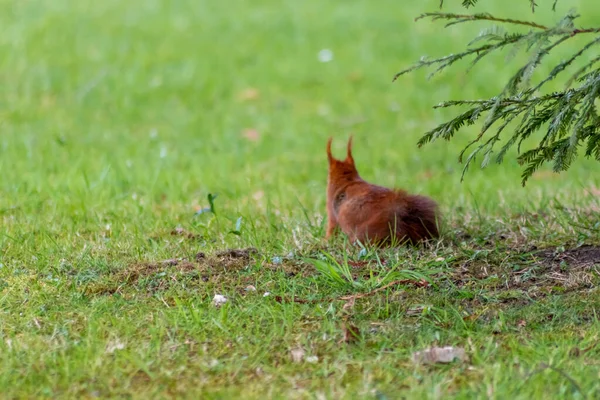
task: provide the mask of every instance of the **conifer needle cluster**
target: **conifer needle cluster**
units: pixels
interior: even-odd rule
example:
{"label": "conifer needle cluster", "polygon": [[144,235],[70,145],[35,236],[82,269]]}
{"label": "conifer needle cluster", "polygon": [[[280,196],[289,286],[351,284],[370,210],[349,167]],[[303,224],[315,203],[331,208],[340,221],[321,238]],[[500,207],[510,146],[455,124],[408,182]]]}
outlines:
{"label": "conifer needle cluster", "polygon": [[[551,163],[555,172],[567,170],[582,148],[585,156],[600,160],[600,122],[595,101],[600,95],[600,54],[597,49],[600,42],[600,28],[579,27],[576,22],[579,16],[572,10],[553,26],[547,26],[531,21],[495,17],[488,13],[458,14],[438,12],[426,13],[416,18],[446,21],[446,27],[458,24],[482,21],[491,23],[469,43],[464,51],[432,59],[424,58],[412,66],[396,74],[393,80],[414,70],[426,68],[431,70],[430,76],[442,71],[463,59],[472,61],[469,69],[489,55],[505,50],[514,55],[520,48],[528,52],[529,57],[508,80],[499,94],[489,99],[448,101],[438,104],[435,108],[461,107],[460,113],[450,120],[441,124],[423,135],[418,142],[419,146],[440,138],[449,140],[464,126],[481,122],[481,128],[475,137],[460,153],[459,160],[465,163],[461,180],[469,166],[478,155],[482,156],[481,167],[486,167],[490,161],[501,163],[509,149],[516,145],[519,154],[517,160],[524,168],[522,175],[522,185],[543,163]],[[532,74],[546,59],[549,54],[560,46],[569,53],[564,59],[551,67],[550,73],[538,82],[532,82]],[[541,132],[539,142],[534,148],[521,152],[521,144],[537,132]],[[565,83],[563,91],[549,91],[546,84],[558,78]],[[579,46],[573,46],[572,37],[586,35],[588,40]],[[467,8],[474,6],[477,0],[465,0],[461,3]],[[534,12],[537,5],[533,0],[527,0]]]}

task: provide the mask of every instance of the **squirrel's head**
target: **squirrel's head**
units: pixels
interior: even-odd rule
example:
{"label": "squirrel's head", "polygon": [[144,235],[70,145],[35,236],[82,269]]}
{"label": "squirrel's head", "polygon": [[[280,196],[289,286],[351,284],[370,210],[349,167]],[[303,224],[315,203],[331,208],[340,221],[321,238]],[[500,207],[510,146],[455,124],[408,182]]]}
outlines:
{"label": "squirrel's head", "polygon": [[360,177],[356,169],[352,155],[352,135],[349,139],[347,146],[347,157],[343,160],[339,160],[334,158],[331,152],[331,148],[332,138],[329,138],[327,145],[327,153],[329,165],[329,184],[335,186],[341,186],[352,181],[360,180]]}

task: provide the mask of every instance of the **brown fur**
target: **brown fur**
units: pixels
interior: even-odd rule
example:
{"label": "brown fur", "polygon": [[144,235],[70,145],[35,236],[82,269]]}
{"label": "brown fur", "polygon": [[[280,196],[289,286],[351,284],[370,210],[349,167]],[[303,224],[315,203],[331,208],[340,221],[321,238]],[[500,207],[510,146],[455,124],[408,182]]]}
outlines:
{"label": "brown fur", "polygon": [[388,244],[395,242],[399,244],[407,242],[416,243],[439,236],[437,221],[438,217],[437,204],[431,199],[425,196],[409,194],[403,190],[394,190],[368,183],[361,178],[356,169],[352,155],[352,137],[350,137],[347,147],[347,154],[345,160],[338,160],[333,157],[331,151],[332,137],[327,142],[327,153],[329,164],[327,196],[327,211],[328,221],[326,233],[327,238],[331,237],[338,227],[353,242],[359,241],[363,243]]}

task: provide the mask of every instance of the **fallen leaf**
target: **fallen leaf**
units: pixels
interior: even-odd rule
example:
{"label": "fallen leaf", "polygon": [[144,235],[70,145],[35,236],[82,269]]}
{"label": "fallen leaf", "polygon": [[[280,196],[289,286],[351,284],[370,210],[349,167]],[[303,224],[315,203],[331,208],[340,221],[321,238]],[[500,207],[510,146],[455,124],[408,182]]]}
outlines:
{"label": "fallen leaf", "polygon": [[247,129],[243,130],[242,134],[246,139],[250,141],[255,142],[259,140],[260,136],[259,132],[255,129]]}
{"label": "fallen leaf", "polygon": [[481,315],[477,314],[470,314],[464,317],[463,318],[464,321],[471,322],[476,321],[479,317]]}
{"label": "fallen leaf", "polygon": [[347,79],[352,82],[357,82],[362,80],[364,76],[363,75],[361,72],[355,71],[354,71],[347,76]]}
{"label": "fallen leaf", "polygon": [[258,89],[254,88],[247,88],[238,93],[237,99],[241,101],[251,101],[256,100],[260,97],[260,93]]}
{"label": "fallen leaf", "polygon": [[251,291],[255,292],[256,290],[255,286],[251,285],[249,285],[244,289],[247,291]]}
{"label": "fallen leaf", "polygon": [[295,348],[290,351],[291,358],[293,363],[299,363],[303,360],[305,355],[305,351],[301,348]]}
{"label": "fallen leaf", "polygon": [[433,175],[432,171],[428,170],[426,170],[422,172],[418,175],[419,180],[420,179],[428,180],[432,178],[433,176]]}
{"label": "fallen leaf", "polygon": [[418,280],[420,281],[408,280],[403,280],[401,283],[411,284],[417,287],[423,287],[421,288],[429,287],[430,285],[430,284],[427,280],[423,279]]}
{"label": "fallen leaf", "polygon": [[517,323],[517,327],[522,328],[526,326],[527,324],[525,320],[523,319],[522,319]]}
{"label": "fallen leaf", "polygon": [[347,310],[353,308],[355,303],[355,297],[352,297],[344,304],[342,308],[343,310]]}
{"label": "fallen leaf", "polygon": [[592,187],[588,189],[588,192],[594,196],[600,196],[600,189],[594,186],[592,186]]}
{"label": "fallen leaf", "polygon": [[412,361],[417,364],[451,363],[455,360],[463,362],[468,360],[464,349],[459,347],[445,346],[447,347],[434,347],[413,353],[412,357]]}
{"label": "fallen leaf", "polygon": [[260,190],[256,192],[252,195],[252,196],[255,201],[257,201],[261,200],[264,196],[264,191]]}
{"label": "fallen leaf", "polygon": [[339,343],[353,343],[357,342],[360,337],[360,330],[355,325],[348,323],[343,323],[342,326],[343,332],[343,336]]}
{"label": "fallen leaf", "polygon": [[348,261],[348,265],[354,268],[358,268],[369,265],[369,261]]}

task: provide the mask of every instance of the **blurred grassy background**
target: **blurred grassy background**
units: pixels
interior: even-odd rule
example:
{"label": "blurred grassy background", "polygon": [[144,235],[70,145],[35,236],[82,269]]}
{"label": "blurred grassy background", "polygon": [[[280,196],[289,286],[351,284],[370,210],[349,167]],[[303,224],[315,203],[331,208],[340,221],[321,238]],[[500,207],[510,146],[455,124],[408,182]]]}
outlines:
{"label": "blurred grassy background", "polygon": [[[419,150],[414,144],[421,133],[451,116],[451,111],[435,111],[430,108],[441,100],[484,97],[496,94],[517,66],[505,63],[502,55],[484,62],[467,76],[458,67],[428,82],[420,72],[391,83],[391,76],[423,55],[436,56],[459,51],[484,24],[442,29],[442,23],[412,22],[420,12],[437,9],[437,0],[407,7],[388,0],[375,5],[365,1],[333,2],[253,1],[209,2],[122,2],[2,1],[0,20],[5,31],[0,39],[2,103],[2,208],[20,206],[25,215],[39,217],[105,210],[137,209],[142,197],[151,205],[163,195],[172,208],[199,202],[209,192],[220,192],[228,210],[243,207],[255,210],[251,195],[260,190],[283,210],[295,207],[295,195],[312,211],[323,210],[326,169],[323,146],[327,137],[333,135],[340,150],[351,132],[357,137],[356,156],[362,174],[371,180],[444,197],[442,203],[449,208],[473,198],[496,205],[499,193],[518,203],[542,188],[554,193],[589,184],[597,164],[579,162],[570,173],[554,177],[544,175],[522,190],[519,184],[520,171],[512,157],[501,167],[471,171],[466,182],[460,185],[457,153],[475,131],[465,131],[453,143],[437,143]],[[568,7],[588,5],[581,23],[587,26],[599,16],[589,2],[559,2],[556,14],[543,7],[534,16],[546,23],[555,23]],[[480,10],[504,11],[503,1],[483,1]],[[330,48],[334,58],[328,63],[318,62],[317,53]],[[515,15],[525,15],[527,2],[515,2]],[[556,56],[570,54],[568,44]],[[447,4],[449,10],[459,10],[458,4]],[[144,220],[152,213],[142,207]],[[256,130],[248,140],[246,130]]]}

